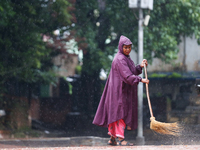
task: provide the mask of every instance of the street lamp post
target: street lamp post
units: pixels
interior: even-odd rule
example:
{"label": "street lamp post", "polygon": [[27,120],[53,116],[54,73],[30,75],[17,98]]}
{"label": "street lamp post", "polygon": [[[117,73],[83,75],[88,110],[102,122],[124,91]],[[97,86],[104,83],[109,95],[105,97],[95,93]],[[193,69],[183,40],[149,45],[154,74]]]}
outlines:
{"label": "street lamp post", "polygon": [[[143,134],[143,85],[141,82],[138,86],[138,130],[136,139],[137,143],[137,144],[142,145],[146,144],[145,143],[145,140]],[[142,62],[143,58],[143,11],[140,7],[139,9],[139,14],[138,31],[138,62]],[[140,76],[143,78],[143,72]]]}
{"label": "street lamp post", "polygon": [[[153,10],[153,0],[129,0],[129,8],[138,9],[139,9],[139,13],[138,30],[138,62],[141,63],[143,59],[143,19],[143,9],[148,9]],[[138,86],[138,130],[137,134],[136,141],[138,145],[144,145],[145,143],[145,139],[143,135],[143,84],[140,83]],[[148,25],[148,21],[146,21],[145,24]],[[143,73],[139,76],[143,77]],[[147,17],[148,19],[150,18],[148,17]]]}

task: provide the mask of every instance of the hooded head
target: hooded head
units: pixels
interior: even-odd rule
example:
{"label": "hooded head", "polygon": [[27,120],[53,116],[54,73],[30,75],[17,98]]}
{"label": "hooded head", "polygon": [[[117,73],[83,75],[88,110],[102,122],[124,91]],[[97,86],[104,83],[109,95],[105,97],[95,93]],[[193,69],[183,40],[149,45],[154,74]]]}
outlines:
{"label": "hooded head", "polygon": [[121,34],[118,46],[118,49],[120,53],[123,53],[123,45],[132,45],[132,42],[130,41],[131,40],[126,37],[122,35]]}

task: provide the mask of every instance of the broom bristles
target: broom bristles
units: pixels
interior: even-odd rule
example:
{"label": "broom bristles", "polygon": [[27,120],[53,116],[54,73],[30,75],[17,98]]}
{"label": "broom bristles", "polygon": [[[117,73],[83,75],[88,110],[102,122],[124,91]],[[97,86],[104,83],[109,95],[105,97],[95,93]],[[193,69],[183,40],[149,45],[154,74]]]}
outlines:
{"label": "broom bristles", "polygon": [[155,120],[155,117],[151,117],[150,119],[151,121],[150,125],[150,129],[151,129],[158,133],[163,134],[171,135],[176,136],[180,136],[181,129],[182,129],[179,124],[175,122],[176,123],[163,123]]}

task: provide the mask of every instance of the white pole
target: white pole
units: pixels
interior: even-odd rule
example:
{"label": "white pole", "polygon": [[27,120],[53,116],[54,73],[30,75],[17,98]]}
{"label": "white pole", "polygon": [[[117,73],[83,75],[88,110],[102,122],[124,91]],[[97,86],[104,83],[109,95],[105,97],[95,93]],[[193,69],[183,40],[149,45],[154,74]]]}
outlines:
{"label": "white pole", "polygon": [[[143,134],[143,84],[141,83],[139,83],[138,88],[138,131],[136,139],[138,145],[143,145],[145,144],[145,140]],[[142,8],[139,8],[139,15],[138,32],[138,63],[141,63],[143,59],[143,12]],[[140,76],[143,78],[143,72]]]}

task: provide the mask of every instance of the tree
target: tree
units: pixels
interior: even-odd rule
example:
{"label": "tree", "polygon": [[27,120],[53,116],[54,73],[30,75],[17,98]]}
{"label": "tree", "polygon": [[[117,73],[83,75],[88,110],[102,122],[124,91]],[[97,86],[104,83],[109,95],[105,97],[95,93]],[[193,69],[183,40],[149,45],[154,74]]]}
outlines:
{"label": "tree", "polygon": [[[52,82],[55,75],[52,70],[52,56],[56,55],[59,51],[53,47],[46,44],[42,39],[43,35],[53,36],[53,31],[61,28],[66,26],[70,26],[74,18],[71,12],[73,0],[27,0],[8,0],[4,1],[0,1],[0,66],[0,76],[1,80],[0,85],[0,97],[5,93],[5,83],[12,83],[8,81],[14,80],[17,84],[22,81],[28,85],[26,91],[22,94],[28,98],[30,107],[30,103],[32,92],[34,89],[33,85],[37,83],[46,82]],[[4,102],[0,101],[0,107],[7,107],[11,108],[16,102],[13,103],[10,97],[4,98]],[[16,89],[19,91],[21,89]]]}
{"label": "tree", "polygon": [[160,1],[155,1],[154,8],[154,9],[151,13],[151,18],[149,26],[145,28],[145,37],[144,41],[145,57],[149,59],[152,59],[152,51],[154,54],[153,58],[154,57],[160,58],[165,61],[169,63],[171,60],[176,59],[176,55],[178,51],[177,45],[181,42],[181,37],[186,36],[192,36],[194,33],[198,43],[200,44],[199,39],[200,41],[200,26],[199,28],[200,22],[200,8],[199,10],[200,3],[199,1],[189,0],[191,1],[179,0],[175,2],[172,0],[162,0]]}
{"label": "tree", "polygon": [[[110,69],[111,61],[116,51],[120,35],[124,35],[128,37],[132,40],[135,52],[137,51],[138,35],[138,22],[137,18],[138,14],[138,10],[131,10],[128,6],[128,1],[120,0],[92,0],[88,1],[76,0],[75,12],[77,21],[75,26],[76,34],[83,39],[79,44],[85,43],[88,47],[83,48],[84,56],[82,70],[82,86],[83,98],[86,102],[86,106],[91,114],[95,112],[101,94],[100,87],[99,73],[101,68]],[[153,58],[160,58],[164,61],[169,62],[177,57],[178,49],[177,45],[181,42],[181,36],[192,36],[194,33],[199,42],[200,32],[200,2],[193,0],[179,0],[175,1],[171,0],[161,0],[157,1],[154,1],[154,10],[150,12],[151,17],[150,22],[148,27],[144,27],[144,56],[150,63]],[[144,14],[148,14],[149,11],[145,9]],[[92,111],[92,104],[94,109]]]}
{"label": "tree", "polygon": [[50,67],[50,63],[52,51],[46,47],[46,43],[42,41],[42,34],[47,34],[52,35],[52,31],[67,25],[71,24],[71,16],[67,9],[70,7],[70,2],[63,0],[52,1],[54,0],[45,1],[47,0],[38,0],[40,1],[30,0],[29,1],[23,0],[18,1],[16,0],[9,0],[5,1],[0,1],[0,17],[2,18],[0,22],[0,68],[1,72],[0,75],[3,80],[3,82],[10,78],[15,77],[19,80],[22,80],[28,82],[35,82],[41,79],[48,79]]}

